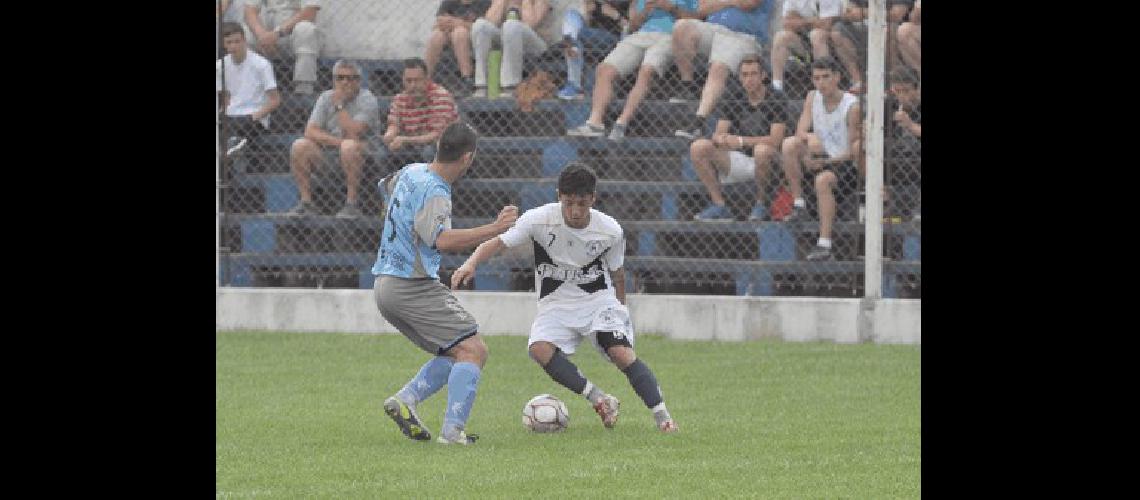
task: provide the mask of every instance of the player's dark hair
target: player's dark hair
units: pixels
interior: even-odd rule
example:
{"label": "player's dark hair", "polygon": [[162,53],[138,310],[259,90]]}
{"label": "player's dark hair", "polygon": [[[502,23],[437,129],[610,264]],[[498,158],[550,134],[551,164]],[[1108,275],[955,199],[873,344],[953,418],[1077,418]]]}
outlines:
{"label": "player's dark hair", "polygon": [[837,60],[830,56],[822,56],[824,57],[815,58],[811,64],[811,69],[814,70],[818,69],[823,70],[828,70],[834,73],[840,73],[840,68]]}
{"label": "player's dark hair", "polygon": [[426,64],[424,60],[420,58],[416,57],[411,57],[413,58],[408,58],[403,61],[404,66],[404,70],[415,68],[419,68],[423,70],[426,74],[428,72]]}
{"label": "player's dark hair", "polygon": [[581,163],[573,162],[566,166],[560,174],[557,188],[560,195],[578,195],[587,196],[595,194],[595,190],[597,177],[593,169]]}
{"label": "player's dark hair", "polygon": [[222,34],[223,38],[233,34],[242,34],[242,38],[246,38],[242,26],[238,22],[227,21],[222,24]]}
{"label": "player's dark hair", "polygon": [[917,88],[919,81],[919,76],[915,70],[906,66],[900,65],[890,72],[890,83],[907,84]]}
{"label": "player's dark hair", "polygon": [[442,162],[452,162],[456,161],[464,154],[475,150],[478,135],[474,129],[466,123],[461,121],[457,121],[446,127],[439,139],[436,160]]}

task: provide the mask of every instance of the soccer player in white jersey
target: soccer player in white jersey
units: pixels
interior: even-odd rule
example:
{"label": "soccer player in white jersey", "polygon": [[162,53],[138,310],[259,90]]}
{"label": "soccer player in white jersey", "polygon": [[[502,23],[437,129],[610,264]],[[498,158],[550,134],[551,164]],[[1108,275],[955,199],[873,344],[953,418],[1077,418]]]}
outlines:
{"label": "soccer player in white jersey", "polygon": [[569,359],[584,338],[588,338],[595,348],[625,374],[635,391],[652,413],[659,431],[669,433],[677,431],[678,427],[666,408],[655,375],[633,350],[634,332],[625,303],[624,238],[622,227],[612,217],[594,209],[596,177],[591,168],[573,162],[560,173],[557,189],[559,201],[526,211],[508,231],[483,243],[452,276],[452,288],[471,281],[478,265],[505,248],[531,243],[534,248],[536,288],[539,292],[538,310],[528,341],[529,354],[553,380],[588,399],[606,428],[613,428],[617,421],[620,402],[589,381]]}

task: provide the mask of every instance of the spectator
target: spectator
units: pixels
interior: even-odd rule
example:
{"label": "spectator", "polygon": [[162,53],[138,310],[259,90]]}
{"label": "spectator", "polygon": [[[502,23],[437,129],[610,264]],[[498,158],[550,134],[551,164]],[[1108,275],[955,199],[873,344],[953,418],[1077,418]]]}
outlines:
{"label": "spectator", "polygon": [[226,21],[222,26],[223,44],[227,53],[216,65],[217,90],[221,95],[230,137],[227,142],[226,156],[232,156],[245,147],[249,142],[268,130],[271,113],[279,106],[281,101],[271,63],[263,57],[249,50],[240,24]]}
{"label": "spectator", "polygon": [[432,80],[437,63],[444,47],[450,43],[459,67],[463,87],[457,90],[457,95],[465,95],[471,92],[474,85],[474,70],[472,58],[471,33],[472,25],[476,19],[484,15],[490,6],[491,0],[444,0],[437,11],[436,18],[428,42],[428,49],[425,57],[428,70],[428,80]]}
{"label": "spectator", "polygon": [[458,120],[458,112],[452,96],[444,87],[428,80],[426,63],[417,57],[404,60],[403,81],[403,92],[394,97],[387,119],[387,127],[382,139],[387,151],[381,154],[390,166],[398,167],[408,163],[421,161],[430,162],[435,157],[437,141],[447,126]]}
{"label": "spectator", "polygon": [[666,70],[672,51],[670,34],[677,17],[681,15],[694,16],[697,8],[697,0],[638,0],[630,5],[629,17],[631,21],[630,29],[636,32],[622,40],[597,68],[590,115],[584,124],[567,131],[567,135],[585,137],[601,137],[605,131],[603,120],[609,104],[613,97],[613,82],[617,76],[626,77],[640,65],[635,83],[626,99],[624,107],[608,138],[617,141],[624,139],[626,128],[632,116],[647,93],[654,74],[663,75]]}
{"label": "spectator", "polygon": [[820,223],[820,235],[815,249],[806,256],[808,261],[832,259],[831,246],[832,227],[839,201],[855,192],[863,173],[860,165],[862,120],[858,97],[839,89],[840,68],[833,57],[821,57],[814,60],[811,66],[814,89],[807,94],[794,136],[785,139],[782,149],[784,171],[794,198],[792,211],[784,221],[803,221],[809,217],[801,186],[803,179],[811,179],[814,184]]}
{"label": "spectator", "polygon": [[773,42],[771,62],[773,72],[772,87],[783,92],[784,71],[789,51],[800,57],[806,55],[809,43],[813,58],[829,56],[829,41],[832,22],[841,14],[841,0],[784,0],[782,15],[782,29],[776,33]]}
{"label": "spectator", "polygon": [[585,61],[585,53],[588,49],[592,53],[609,53],[627,28],[629,21],[626,13],[632,0],[582,0],[584,16],[575,10],[567,10],[563,22],[563,48],[567,63],[567,78],[565,84],[558,94],[559,99],[572,100],[584,97],[584,93],[581,79]]}
{"label": "spectator", "polygon": [[[767,218],[767,183],[770,167],[777,157],[786,133],[789,114],[784,99],[773,99],[773,93],[765,84],[766,74],[759,56],[751,53],[740,63],[739,76],[745,94],[737,100],[733,100],[723,118],[718,121],[716,130],[711,139],[699,139],[691,145],[691,159],[699,178],[709,192],[711,203],[693,219],[703,221],[733,221],[722,194],[720,184],[740,182],[755,179],[757,186],[757,196],[748,220],[759,221]],[[736,135],[729,135],[730,127],[735,129]]]}
{"label": "spectator", "polygon": [[233,1],[229,0],[220,0],[216,5],[216,41],[218,54],[218,58],[224,57],[226,53],[222,45],[217,43],[217,40],[220,40],[220,31],[221,27],[217,25],[217,18],[221,17],[221,22],[241,22],[241,1],[237,0]]}
{"label": "spectator", "polygon": [[912,68],[921,75],[921,27],[920,8],[921,0],[917,0],[909,16],[909,21],[901,23],[898,28],[898,46],[901,58],[905,64]]}
{"label": "spectator", "polygon": [[[676,135],[693,140],[702,137],[707,115],[713,111],[723,92],[730,72],[737,72],[744,57],[748,55],[759,54],[768,41],[768,28],[772,2],[759,0],[736,0],[728,2],[714,1],[703,1],[700,14],[707,14],[705,22],[695,19],[678,21],[672,40],[681,81],[679,92],[670,102],[689,102],[701,96],[696,114],[687,128],[676,131]],[[710,59],[709,73],[703,92],[694,81],[693,57],[698,52]]]}
{"label": "spectator", "polygon": [[[855,94],[865,93],[863,74],[865,66],[868,37],[866,24],[868,0],[848,0],[848,4],[842,16],[833,23],[829,37],[835,49],[836,56],[846,70],[850,86],[848,92]],[[893,68],[898,62],[898,40],[894,33],[898,30],[899,23],[904,19],[915,0],[889,0],[888,20],[889,26],[885,60],[888,68]]]}
{"label": "spectator", "polygon": [[475,59],[475,97],[486,97],[487,61],[494,41],[501,41],[502,53],[500,72],[500,83],[503,89],[501,98],[512,98],[514,89],[522,80],[525,55],[536,56],[545,53],[549,47],[559,42],[562,37],[561,29],[562,21],[569,10],[580,8],[580,0],[492,0],[492,4],[483,18],[476,20],[472,27],[472,36]]}
{"label": "spectator", "polygon": [[309,180],[310,172],[319,161],[325,166],[336,163],[335,153],[339,153],[339,162],[346,176],[346,203],[336,216],[342,218],[352,218],[361,216],[358,199],[358,185],[361,178],[365,155],[371,154],[378,148],[373,142],[368,140],[370,128],[374,128],[378,117],[378,101],[368,89],[361,89],[362,70],[356,63],[341,59],[335,63],[333,69],[333,89],[322,92],[318,97],[302,137],[293,143],[290,153],[291,169],[300,194],[300,203],[287,214],[294,216],[315,215]]}
{"label": "spectator", "polygon": [[[921,183],[921,104],[919,88],[919,76],[915,70],[901,64],[890,72],[890,99],[886,99],[884,116],[888,118],[884,137],[886,158],[890,161],[886,164],[894,166],[887,177],[893,185],[904,184],[900,187],[918,187]],[[916,220],[920,220],[920,208],[916,206],[912,215]],[[907,205],[912,200],[905,200]]]}
{"label": "spectator", "polygon": [[248,39],[256,41],[255,49],[267,58],[276,58],[280,52],[290,52],[295,59],[292,86],[294,93],[306,95],[310,95],[314,92],[317,75],[317,60],[321,47],[316,18],[318,12],[321,7],[321,0],[246,0],[244,19],[245,18]]}

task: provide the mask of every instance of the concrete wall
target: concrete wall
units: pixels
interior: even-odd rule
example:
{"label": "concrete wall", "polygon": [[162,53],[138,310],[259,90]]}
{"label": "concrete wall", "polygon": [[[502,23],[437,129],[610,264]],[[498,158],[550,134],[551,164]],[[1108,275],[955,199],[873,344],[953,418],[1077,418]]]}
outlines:
{"label": "concrete wall", "polygon": [[[921,301],[912,299],[886,299],[876,302],[853,299],[816,298],[655,295],[631,294],[628,299],[636,330],[642,333],[660,335],[674,339],[742,341],[763,338],[777,338],[789,341],[808,341],[827,340],[849,344],[863,340],[885,343],[921,344]],[[265,288],[222,288],[217,292],[217,330],[264,330],[363,333],[398,333],[378,314],[370,290],[329,290]],[[485,335],[527,335],[536,312],[535,294],[523,292],[456,292],[458,299],[476,318]]]}

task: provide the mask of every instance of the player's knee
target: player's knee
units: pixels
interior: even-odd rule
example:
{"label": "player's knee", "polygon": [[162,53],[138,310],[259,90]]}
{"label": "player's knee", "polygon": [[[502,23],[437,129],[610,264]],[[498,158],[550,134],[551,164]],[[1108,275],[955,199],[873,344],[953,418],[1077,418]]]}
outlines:
{"label": "player's knee", "polygon": [[539,341],[530,345],[528,349],[530,357],[536,362],[542,366],[546,366],[550,362],[554,355],[556,348],[553,344],[543,341]]}
{"label": "player's knee", "polygon": [[627,346],[616,345],[606,349],[607,354],[612,362],[620,369],[624,370],[637,359],[636,355],[633,349]]}

